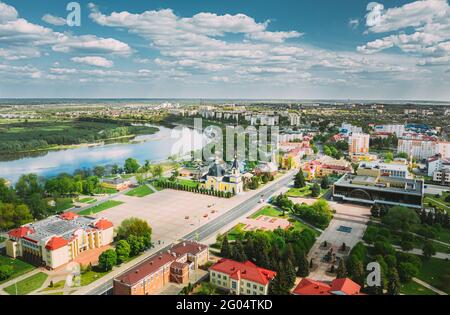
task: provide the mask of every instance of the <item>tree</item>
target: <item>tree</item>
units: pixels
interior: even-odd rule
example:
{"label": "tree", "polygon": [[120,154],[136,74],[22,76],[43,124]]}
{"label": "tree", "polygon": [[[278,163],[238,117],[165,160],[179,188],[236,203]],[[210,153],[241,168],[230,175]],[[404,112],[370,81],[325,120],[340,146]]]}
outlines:
{"label": "tree", "polygon": [[124,171],[128,174],[136,173],[140,167],[140,166],[137,160],[133,158],[127,158],[124,164]]}
{"label": "tree", "polygon": [[159,178],[161,177],[163,173],[163,169],[161,165],[156,165],[151,168],[151,172],[154,178],[155,177]]}
{"label": "tree", "polygon": [[152,230],[147,221],[137,218],[132,217],[124,220],[117,229],[117,237],[120,241],[120,239],[128,239],[130,235],[134,235],[140,237],[148,238],[149,242],[151,239]]}
{"label": "tree", "polygon": [[342,278],[346,278],[347,276],[347,272],[344,261],[342,258],[339,262],[339,265],[337,271],[337,276],[335,276],[339,279]]}
{"label": "tree", "polygon": [[126,261],[129,257],[131,252],[131,247],[127,241],[125,240],[121,240],[117,242],[115,250],[116,252],[118,262],[122,263],[122,262]]}
{"label": "tree", "polygon": [[309,264],[305,254],[303,253],[298,262],[298,264],[297,275],[300,277],[306,277],[309,275],[310,271]]}
{"label": "tree", "polygon": [[311,196],[314,197],[318,197],[320,194],[320,186],[316,183],[312,186],[311,191]]}
{"label": "tree", "polygon": [[397,268],[400,281],[403,283],[407,283],[411,281],[413,277],[417,276],[419,273],[419,269],[414,264],[407,262],[403,262],[399,264]]}
{"label": "tree", "polygon": [[284,264],[284,268],[286,276],[286,288],[288,292],[289,292],[291,288],[295,285],[296,278],[296,274],[295,269],[290,260],[287,260]]}
{"label": "tree", "polygon": [[424,258],[428,260],[437,253],[435,247],[431,241],[426,241],[423,247],[423,254]]}
{"label": "tree", "polygon": [[321,185],[320,183],[322,189],[328,189],[330,185],[330,182],[328,176],[324,176],[323,178],[322,176],[321,183]]}
{"label": "tree", "polygon": [[145,180],[142,174],[136,174],[136,177],[135,175],[136,180],[139,185],[143,185],[145,182]]}
{"label": "tree", "polygon": [[223,238],[221,248],[221,256],[225,258],[230,258],[231,254],[231,251],[229,243],[227,234],[225,234],[225,236]]}
{"label": "tree", "polygon": [[1,265],[0,268],[0,281],[2,281],[6,280],[10,277],[11,277],[14,271],[13,267],[8,265]]}
{"label": "tree", "polygon": [[294,181],[294,187],[297,188],[302,188],[306,187],[305,179],[304,177],[303,170],[300,170],[296,175]]}
{"label": "tree", "polygon": [[233,259],[240,262],[243,262],[247,260],[247,257],[245,253],[244,247],[241,241],[239,240],[238,239],[233,247]]}
{"label": "tree", "polygon": [[400,291],[400,281],[398,273],[396,268],[391,268],[388,275],[387,292],[387,294],[392,295],[399,295]]}
{"label": "tree", "polygon": [[387,152],[384,154],[384,158],[387,163],[388,163],[394,160],[394,154],[391,152]]}
{"label": "tree", "polygon": [[111,249],[109,249],[105,251],[99,256],[99,268],[104,271],[110,271],[117,263],[117,256],[115,251]]}
{"label": "tree", "polygon": [[130,255],[132,256],[136,256],[140,254],[146,247],[144,239],[142,236],[130,235],[127,240],[128,245],[129,243],[130,249]]}
{"label": "tree", "polygon": [[387,225],[396,230],[409,231],[412,225],[420,223],[419,217],[415,211],[402,206],[395,206],[390,208],[388,212],[382,219],[382,223]]}
{"label": "tree", "polygon": [[103,166],[96,166],[93,170],[94,175],[98,177],[103,177],[105,174],[105,167]]}

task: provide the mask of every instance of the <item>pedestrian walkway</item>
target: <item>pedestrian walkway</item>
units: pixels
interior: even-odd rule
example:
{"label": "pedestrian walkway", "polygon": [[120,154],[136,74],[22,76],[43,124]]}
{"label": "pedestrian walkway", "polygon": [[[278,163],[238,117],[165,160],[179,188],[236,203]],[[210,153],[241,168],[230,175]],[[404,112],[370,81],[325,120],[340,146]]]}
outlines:
{"label": "pedestrian walkway", "polygon": [[448,295],[448,294],[438,289],[423,281],[417,278],[412,278],[413,281],[431,290],[440,295]]}

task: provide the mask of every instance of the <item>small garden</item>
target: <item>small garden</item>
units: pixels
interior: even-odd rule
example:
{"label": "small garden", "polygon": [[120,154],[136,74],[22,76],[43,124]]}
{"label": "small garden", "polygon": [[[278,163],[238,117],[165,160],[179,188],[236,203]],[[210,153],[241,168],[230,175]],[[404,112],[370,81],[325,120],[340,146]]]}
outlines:
{"label": "small garden", "polygon": [[15,259],[5,256],[0,255],[0,283],[8,281],[24,274],[36,268],[35,267],[19,259]]}
{"label": "small garden", "polygon": [[223,198],[230,198],[234,195],[229,192],[218,191],[199,188],[199,183],[191,180],[179,179],[172,180],[168,179],[161,179],[154,182],[157,187],[170,189],[186,191],[195,193],[200,194],[208,195]]}
{"label": "small garden", "polygon": [[130,196],[142,198],[153,193],[153,190],[149,187],[146,185],[142,185],[127,192],[125,195]]}
{"label": "small garden", "polygon": [[117,206],[123,204],[123,202],[115,200],[108,200],[98,205],[84,210],[78,213],[81,215],[92,215],[106,210]]}

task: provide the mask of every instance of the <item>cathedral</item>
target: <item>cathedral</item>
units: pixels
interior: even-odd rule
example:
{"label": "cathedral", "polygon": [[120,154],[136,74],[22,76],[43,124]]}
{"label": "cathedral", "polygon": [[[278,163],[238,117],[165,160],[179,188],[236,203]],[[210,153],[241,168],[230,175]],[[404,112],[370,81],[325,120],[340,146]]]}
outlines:
{"label": "cathedral", "polygon": [[218,160],[216,159],[215,163],[210,167],[208,173],[204,176],[200,185],[200,188],[216,191],[220,191],[226,193],[232,193],[234,196],[243,192],[243,183],[242,176],[237,158],[235,158],[232,165],[231,170],[228,172],[220,165]]}

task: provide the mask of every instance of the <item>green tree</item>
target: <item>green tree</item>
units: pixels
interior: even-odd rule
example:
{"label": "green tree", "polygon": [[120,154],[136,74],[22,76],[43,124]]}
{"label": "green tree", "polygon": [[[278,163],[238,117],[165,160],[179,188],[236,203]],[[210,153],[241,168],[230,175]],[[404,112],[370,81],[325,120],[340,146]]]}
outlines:
{"label": "green tree", "polygon": [[322,176],[321,183],[321,185],[320,183],[322,189],[328,189],[330,185],[330,182],[328,176],[324,176],[323,178]]}
{"label": "green tree", "polygon": [[399,277],[401,283],[407,283],[411,281],[413,277],[415,277],[419,274],[419,270],[414,264],[407,262],[403,262],[399,264],[397,268]]}
{"label": "green tree", "polygon": [[146,247],[145,244],[144,239],[145,238],[134,235],[130,235],[127,240],[128,245],[129,243],[130,249],[130,255],[132,256],[136,256],[140,254],[145,248]]}
{"label": "green tree", "polygon": [[125,240],[121,240],[117,242],[115,249],[117,257],[118,262],[121,263],[127,260],[130,256],[131,251],[131,247],[127,241]]}
{"label": "green tree", "polygon": [[387,152],[384,154],[384,158],[387,163],[388,163],[394,160],[394,154],[391,152]]}
{"label": "green tree", "polygon": [[13,267],[8,265],[1,265],[0,268],[0,281],[2,281],[6,280],[11,277],[14,271]]}
{"label": "green tree", "polygon": [[233,248],[233,259],[240,262],[243,262],[247,260],[247,257],[245,253],[244,247],[241,241],[239,240],[237,240],[234,245]]}
{"label": "green tree", "polygon": [[311,196],[313,197],[317,197],[319,196],[321,191],[320,186],[316,183],[312,186],[311,191]]}
{"label": "green tree", "polygon": [[347,276],[347,272],[345,264],[343,259],[342,258],[339,262],[339,265],[337,271],[337,276],[335,276],[339,279],[342,278],[346,278]]}
{"label": "green tree", "polygon": [[137,218],[132,217],[126,219],[121,223],[117,229],[117,237],[120,241],[120,239],[128,239],[130,235],[134,235],[140,237],[151,239],[152,230],[147,221]]}
{"label": "green tree", "polygon": [[302,188],[306,187],[306,184],[303,172],[303,170],[300,170],[296,175],[294,179],[294,187],[297,188]]}
{"label": "green tree", "polygon": [[309,274],[310,273],[309,264],[305,254],[303,253],[298,262],[298,264],[297,275],[300,277],[307,277]]}
{"label": "green tree", "polygon": [[388,275],[387,288],[387,294],[390,295],[399,295],[401,286],[399,276],[396,268],[391,268]]}
{"label": "green tree", "polygon": [[124,171],[128,174],[136,173],[139,170],[140,166],[137,160],[133,158],[127,158],[124,164]]}
{"label": "green tree", "polygon": [[103,166],[96,166],[93,170],[94,175],[98,177],[103,177],[105,174],[105,167]]}
{"label": "green tree", "polygon": [[423,254],[424,258],[428,260],[437,253],[435,247],[431,241],[426,241],[423,247]]}
{"label": "green tree", "polygon": [[104,271],[110,271],[117,263],[117,256],[115,251],[111,249],[109,249],[105,251],[99,256],[99,268]]}
{"label": "green tree", "polygon": [[414,224],[420,223],[419,217],[415,211],[402,206],[395,206],[390,208],[388,212],[382,219],[382,223],[387,225],[396,230],[409,231]]}
{"label": "green tree", "polygon": [[153,177],[159,178],[161,177],[163,173],[163,169],[161,165],[156,165],[151,168],[151,172]]}
{"label": "green tree", "polygon": [[231,256],[231,250],[230,245],[229,243],[227,234],[224,235],[221,246],[221,256],[225,258],[230,258]]}

